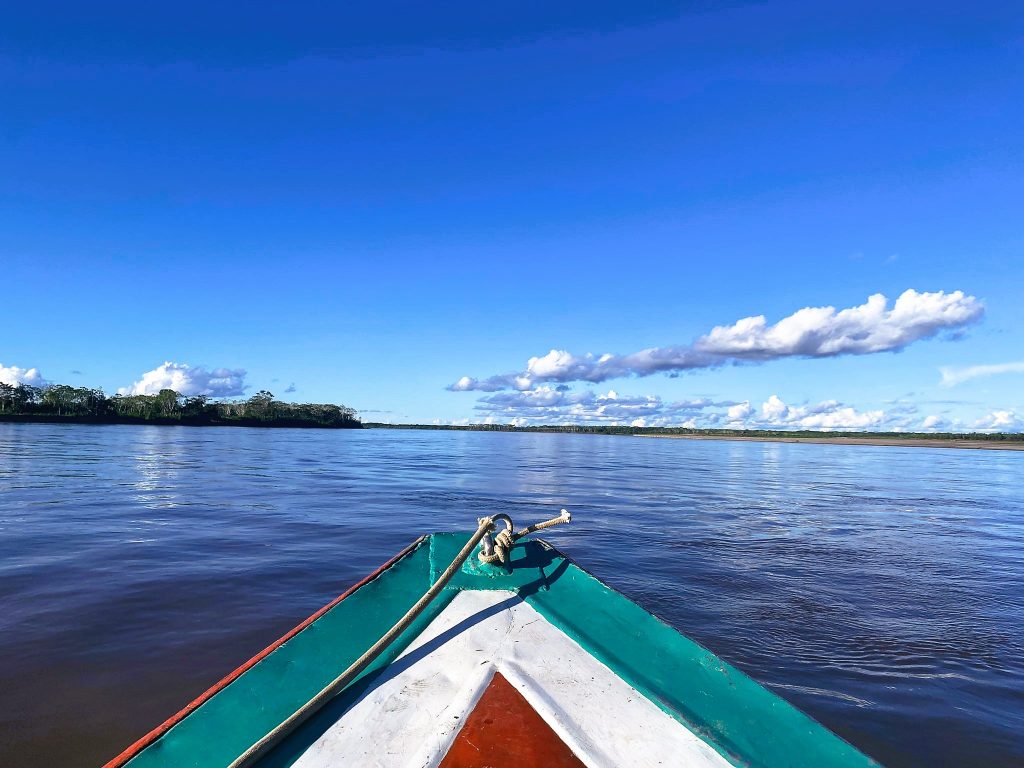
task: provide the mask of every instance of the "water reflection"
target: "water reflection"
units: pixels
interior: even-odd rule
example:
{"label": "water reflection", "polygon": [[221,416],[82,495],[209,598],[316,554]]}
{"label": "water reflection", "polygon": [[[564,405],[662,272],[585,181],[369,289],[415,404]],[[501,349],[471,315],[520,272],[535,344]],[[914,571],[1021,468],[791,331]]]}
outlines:
{"label": "water reflection", "polygon": [[184,461],[186,454],[179,433],[186,428],[172,429],[153,427],[140,427],[128,451],[135,470],[135,478],[130,485],[138,492],[131,497],[142,506],[152,509],[167,509],[176,507],[180,496],[178,487],[182,471],[187,468]]}
{"label": "water reflection", "polygon": [[[577,523],[549,536],[589,569],[683,631],[737,664],[890,766],[950,763],[1004,766],[1024,764],[1024,472],[1024,455],[993,452],[646,439],[580,435],[0,425],[0,738],[10,765],[97,765],[240,662],[424,531],[466,529],[484,512],[506,512],[524,524],[571,507]],[[60,693],[44,700],[36,690]]]}

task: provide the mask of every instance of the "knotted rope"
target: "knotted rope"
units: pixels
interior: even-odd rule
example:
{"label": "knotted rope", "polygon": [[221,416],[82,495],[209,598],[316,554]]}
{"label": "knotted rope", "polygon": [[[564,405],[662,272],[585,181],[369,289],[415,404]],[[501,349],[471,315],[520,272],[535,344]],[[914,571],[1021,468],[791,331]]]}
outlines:
{"label": "knotted rope", "polygon": [[478,556],[481,562],[488,564],[499,562],[504,565],[508,559],[508,554],[515,542],[519,539],[534,532],[560,524],[571,522],[571,515],[566,509],[562,509],[559,517],[528,526],[517,533],[512,532],[514,528],[511,518],[504,514],[497,514],[490,518],[479,518],[477,523],[482,525],[485,520],[491,520],[493,525],[500,521],[506,525],[497,535],[492,537],[490,530],[483,536],[481,543],[481,550]]}
{"label": "knotted rope", "polygon": [[450,564],[425,593],[393,627],[343,672],[329,683],[304,705],[229,764],[228,768],[245,768],[253,764],[321,708],[334,696],[346,687],[388,648],[413,622],[444,588],[479,543],[493,532],[499,520],[507,526],[490,542],[491,552],[486,560],[482,549],[480,559],[486,563],[498,561],[504,564],[515,541],[533,532],[571,521],[571,514],[563,508],[559,517],[529,526],[514,534],[511,518],[503,513],[478,519],[478,528]]}

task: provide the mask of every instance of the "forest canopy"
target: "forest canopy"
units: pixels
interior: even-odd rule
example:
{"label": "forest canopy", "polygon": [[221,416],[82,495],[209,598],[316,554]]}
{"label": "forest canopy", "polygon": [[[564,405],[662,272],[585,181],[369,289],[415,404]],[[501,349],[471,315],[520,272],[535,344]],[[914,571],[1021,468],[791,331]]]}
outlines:
{"label": "forest canopy", "polygon": [[82,421],[92,423],[138,423],[310,427],[362,427],[354,409],[332,404],[288,403],[277,400],[270,391],[261,390],[247,399],[235,401],[213,400],[203,395],[185,396],[171,389],[164,389],[153,395],[115,395],[108,397],[101,389],[58,385],[39,387],[22,384],[0,383],[0,420]]}

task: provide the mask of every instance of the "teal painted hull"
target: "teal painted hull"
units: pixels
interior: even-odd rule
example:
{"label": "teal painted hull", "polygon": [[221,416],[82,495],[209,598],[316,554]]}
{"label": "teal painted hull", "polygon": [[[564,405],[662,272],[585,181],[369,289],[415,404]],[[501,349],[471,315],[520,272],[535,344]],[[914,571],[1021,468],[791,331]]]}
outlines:
{"label": "teal painted hull", "polygon": [[[498,590],[515,593],[548,621],[668,715],[688,728],[732,765],[805,768],[875,766],[874,762],[805,714],[607,586],[542,540],[525,540],[515,545],[508,566],[486,566],[471,557],[424,614],[350,686],[262,760],[261,766],[289,766],[357,701],[373,680],[389,667],[460,592]],[[452,560],[470,533],[424,536],[377,572],[217,685],[184,710],[110,762],[106,768],[185,768],[223,768],[292,714],[364,652],[408,610]]]}

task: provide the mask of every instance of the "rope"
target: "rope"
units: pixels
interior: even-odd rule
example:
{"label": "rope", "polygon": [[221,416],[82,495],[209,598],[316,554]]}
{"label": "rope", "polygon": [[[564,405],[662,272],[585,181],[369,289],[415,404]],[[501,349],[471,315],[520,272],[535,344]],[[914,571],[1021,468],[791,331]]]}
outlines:
{"label": "rope", "polygon": [[[484,535],[481,545],[481,550],[478,556],[481,562],[488,564],[499,562],[504,565],[508,559],[508,554],[516,541],[536,531],[545,529],[560,524],[571,522],[571,515],[566,509],[562,509],[559,517],[528,526],[517,533],[512,534],[514,529],[511,519],[507,515],[501,514],[496,515],[491,518],[495,523],[499,521],[504,522],[506,527],[492,538],[489,531]],[[485,518],[481,518],[477,521],[481,524]]]}
{"label": "rope", "polygon": [[[337,677],[329,683],[304,705],[229,764],[228,768],[248,768],[321,708],[334,696],[346,687],[374,661],[398,636],[402,634],[444,588],[479,543],[490,534],[498,521],[506,523],[506,528],[495,538],[493,546],[497,548],[499,539],[505,552],[501,557],[501,563],[506,562],[507,552],[515,541],[532,532],[571,521],[571,514],[563,508],[559,517],[530,526],[513,535],[511,518],[503,514],[478,519],[478,528],[452,562],[427,591],[385,635]],[[483,550],[480,556],[483,561]]]}

